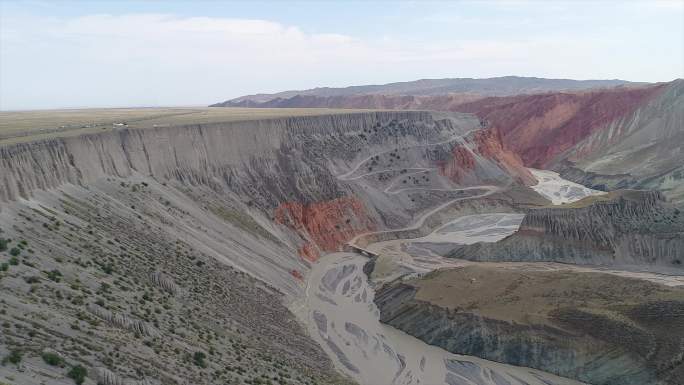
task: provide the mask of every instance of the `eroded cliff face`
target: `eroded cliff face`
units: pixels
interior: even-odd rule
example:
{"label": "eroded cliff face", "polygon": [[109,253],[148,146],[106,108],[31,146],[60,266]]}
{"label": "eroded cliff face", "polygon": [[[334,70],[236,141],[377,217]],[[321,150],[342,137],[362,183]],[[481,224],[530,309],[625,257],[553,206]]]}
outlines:
{"label": "eroded cliff face", "polygon": [[496,243],[461,246],[452,251],[448,256],[475,260],[502,261],[554,261],[583,264],[620,265],[631,264],[650,264],[681,268],[684,261],[684,218],[679,210],[667,202],[661,192],[624,190],[611,193],[605,196],[589,197],[577,202],[559,207],[540,208],[529,210],[516,234]]}
{"label": "eroded cliff face", "polygon": [[305,205],[298,202],[287,202],[278,206],[275,211],[275,221],[292,228],[305,238],[304,244],[299,250],[300,256],[312,262],[318,259],[321,251],[327,252],[340,251],[343,245],[357,235],[375,230],[377,226],[369,215],[368,210],[360,199],[353,197],[342,197],[330,201],[309,203]]}
{"label": "eroded cliff face", "polygon": [[[32,369],[21,371],[15,366],[0,368],[0,373],[28,384],[66,376],[67,369],[46,367],[41,358],[43,348],[53,349],[69,366],[79,364],[87,368],[90,380],[111,383],[141,381],[148,383],[246,383],[260,376],[290,378],[292,383],[347,383],[335,374],[330,360],[304,331],[284,305],[302,295],[310,265],[320,252],[334,250],[355,234],[412,219],[412,213],[386,196],[364,194],[364,187],[335,177],[372,153],[393,148],[446,140],[471,126],[470,121],[434,120],[432,114],[416,112],[382,112],[255,121],[116,130],[23,143],[0,145],[0,261],[0,286],[4,295],[0,320],[18,325],[16,331],[0,333],[0,357],[19,348]],[[71,341],[91,341],[75,349]],[[11,247],[19,250],[16,259],[9,255]],[[381,214],[387,212],[396,213],[387,221]]]}
{"label": "eroded cliff face", "polygon": [[[338,250],[353,237],[367,232],[405,226],[442,202],[486,190],[462,188],[490,184],[503,186],[523,184],[526,174],[515,158],[507,159],[489,150],[498,138],[481,133],[480,121],[472,115],[398,111],[357,113],[159,127],[115,129],[80,135],[56,132],[53,138],[18,143],[0,142],[0,238],[19,250],[19,258],[14,263],[6,250],[0,250],[0,261],[8,272],[0,272],[0,284],[4,295],[0,319],[18,322],[15,317],[36,317],[35,327],[45,331],[41,336],[0,333],[0,356],[13,349],[23,349],[31,364],[41,368],[41,348],[52,346],[70,365],[85,365],[94,381],[147,381],[151,383],[214,383],[221,380],[245,383],[260,375],[271,378],[300,371],[302,375],[288,382],[346,383],[332,372],[330,359],[303,332],[284,305],[302,296],[311,265],[322,253]],[[108,348],[77,356],[68,344],[71,339],[87,339]],[[42,381],[42,371],[20,372],[11,368],[13,375],[28,383]],[[439,174],[437,163],[446,162],[461,178],[447,178]],[[113,337],[125,347],[116,363],[110,361]],[[451,158],[463,150],[472,156],[467,165]],[[188,363],[196,352],[205,353],[202,363]],[[41,318],[47,308],[55,322]],[[216,372],[206,376],[203,364]],[[64,377],[66,368],[53,374]]]}
{"label": "eroded cliff face", "polygon": [[538,168],[543,168],[558,155],[572,147],[591,134],[614,121],[630,114],[664,89],[663,85],[645,87],[594,91],[579,93],[558,93],[500,98],[489,98],[457,106],[458,111],[471,112],[488,121],[491,126],[501,133],[506,147],[520,155],[526,165]]}
{"label": "eroded cliff face", "polygon": [[660,92],[630,114],[614,121],[580,141],[577,145],[562,154],[552,163],[552,167],[558,170],[566,177],[611,190],[616,186],[624,188],[655,189],[663,191],[669,199],[680,206],[684,201],[684,153],[682,145],[684,141],[684,80],[680,79],[667,84]]}
{"label": "eroded cliff face", "polygon": [[[555,169],[568,179],[596,188],[610,190],[622,188],[658,189],[664,192],[676,204],[684,203],[684,157],[681,144],[684,140],[684,80],[679,79],[669,83],[569,92],[557,92],[484,98],[466,94],[419,96],[415,94],[399,95],[342,95],[332,96],[298,95],[270,100],[258,106],[287,107],[304,107],[317,106],[351,108],[423,109],[441,111],[455,111],[473,113],[485,122],[499,137],[505,149],[519,156],[527,167]],[[459,162],[467,166],[468,159],[461,153],[456,153]],[[457,181],[462,176],[447,170],[445,175],[453,174]]]}
{"label": "eroded cliff face", "polygon": [[[374,230],[405,225],[426,209],[451,196],[458,197],[458,188],[486,184],[530,183],[529,174],[516,157],[504,151],[498,137],[480,126],[479,120],[470,115],[399,111],[339,114],[326,116],[306,116],[254,121],[111,130],[95,133],[0,146],[0,201],[3,205],[23,199],[32,199],[36,192],[56,190],[71,185],[86,188],[106,178],[142,178],[178,189],[202,206],[193,209],[210,212],[211,218],[226,219],[246,231],[253,231],[298,257],[300,262],[272,263],[269,256],[263,265],[275,266],[276,272],[269,274],[245,261],[239,264],[258,277],[269,280],[274,276],[296,277],[307,269],[298,263],[314,261],[321,251],[333,251],[358,234]],[[408,173],[418,169],[420,174],[400,182],[396,177]],[[197,196],[204,189],[213,200]],[[442,165],[450,165],[442,168],[445,179],[435,171]],[[207,241],[198,241],[198,247],[205,247]],[[412,191],[419,186],[426,191]]]}
{"label": "eroded cliff face", "polygon": [[[94,134],[4,146],[0,147],[0,168],[3,179],[0,191],[0,200],[7,201],[29,196],[36,189],[48,189],[66,183],[85,184],[103,176],[129,177],[133,171],[162,180],[173,179],[186,183],[212,185],[227,183],[237,176],[249,176],[248,172],[264,173],[282,171],[291,171],[281,175],[281,179],[291,178],[293,172],[303,173],[302,178],[308,177],[312,183],[310,191],[321,191],[321,195],[334,194],[324,182],[311,177],[317,170],[308,157],[302,156],[304,140],[323,136],[317,146],[329,147],[336,136],[374,126],[380,121],[386,123],[393,119],[406,120],[407,124],[430,124],[432,115],[424,113],[370,113],[315,117],[303,117],[220,124],[220,123],[134,130],[124,129]],[[287,170],[271,170],[267,168],[291,166],[295,156],[311,167],[300,167]],[[283,197],[297,193],[298,189],[287,191],[274,191]],[[344,159],[354,158],[355,153],[346,154],[340,150],[336,155]],[[337,146],[345,139],[340,137]]]}
{"label": "eroded cliff face", "polygon": [[590,275],[567,271],[554,272],[507,270],[490,267],[471,266],[434,272],[422,278],[388,284],[378,291],[375,300],[381,314],[381,321],[398,328],[424,341],[455,353],[473,355],[497,361],[536,368],[594,384],[675,384],[684,372],[681,357],[682,353],[684,294],[681,288],[669,288],[638,280],[595,273]]}

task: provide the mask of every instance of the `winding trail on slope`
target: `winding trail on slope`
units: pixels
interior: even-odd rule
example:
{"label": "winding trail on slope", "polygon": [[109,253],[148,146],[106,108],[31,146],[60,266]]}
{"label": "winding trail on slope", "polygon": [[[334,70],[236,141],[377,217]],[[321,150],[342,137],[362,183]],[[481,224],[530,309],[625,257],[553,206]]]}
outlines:
{"label": "winding trail on slope", "polygon": [[[392,171],[396,171],[396,169],[390,169],[372,172],[355,177],[351,177],[361,166],[373,158],[386,153],[390,153],[395,150],[387,150],[374,153],[360,161],[352,170],[344,174],[335,177],[340,180],[347,181],[359,179],[366,176],[378,173]],[[404,150],[414,148],[427,147],[446,144],[456,141],[463,141],[469,134],[481,130],[479,129],[471,129],[462,134],[454,136],[446,140],[438,142],[399,147],[399,149]]]}
{"label": "winding trail on slope", "polygon": [[[314,264],[306,282],[305,296],[291,306],[292,311],[304,321],[312,337],[317,340],[332,359],[336,367],[362,384],[377,385],[461,384],[474,385],[567,385],[580,383],[537,370],[492,362],[474,357],[457,355],[427,344],[394,328],[379,322],[379,312],[373,301],[374,293],[363,270],[367,259],[358,254],[341,252],[326,255]],[[411,190],[463,191],[483,189],[482,193],[473,196],[451,199],[423,213],[410,226],[376,233],[388,233],[420,228],[429,217],[458,201],[480,198],[500,191],[501,187],[488,185],[449,189],[411,188],[392,191],[394,180],[383,192],[392,195]],[[385,170],[354,177],[350,177],[361,165],[376,155],[365,159],[350,172],[337,178],[344,180],[357,180],[369,175],[396,170]],[[348,243],[354,244],[359,237],[373,232],[356,237]],[[419,172],[426,170],[413,168]]]}
{"label": "winding trail on slope", "polygon": [[[306,283],[305,296],[291,307],[296,315],[304,321],[311,335],[323,348],[332,359],[338,369],[356,379],[360,384],[391,385],[445,384],[450,385],[541,385],[580,384],[579,382],[537,370],[492,362],[475,357],[458,355],[425,343],[394,328],[380,323],[378,310],[373,301],[374,290],[362,268],[368,260],[359,254],[342,252],[326,255],[314,264]],[[483,190],[481,194],[449,200],[423,213],[409,226],[403,228],[362,234],[347,242],[354,247],[361,237],[376,234],[410,231],[422,227],[429,217],[458,201],[481,198],[509,188],[489,185],[450,189],[434,189],[421,187],[391,190],[395,182],[407,174],[403,174],[388,185],[383,192],[390,195],[412,190],[462,191],[467,190]],[[434,254],[428,249],[424,249],[421,257],[416,258],[410,263],[427,271],[453,264],[458,265],[461,261],[448,261]],[[349,172],[337,178],[350,181],[385,172],[397,172],[396,168],[350,177],[363,164],[373,158],[376,154],[363,160]],[[383,243],[391,243],[400,249],[402,242],[412,241],[406,238],[391,241],[376,243],[370,246],[378,246]],[[478,241],[488,237],[494,242],[499,235],[492,232],[479,234]],[[554,269],[564,267],[549,264],[535,265],[539,269]],[[505,217],[494,224],[499,226],[501,220],[510,221],[517,214],[502,213]],[[416,173],[425,172],[429,168],[412,168]],[[449,226],[451,221],[435,230]],[[437,145],[442,142],[419,146]],[[421,250],[421,245],[417,244],[416,249]],[[525,267],[508,263],[519,268]]]}
{"label": "winding trail on slope", "polygon": [[[433,208],[421,215],[413,224],[403,228],[374,232],[369,232],[358,235],[348,242],[348,244],[361,249],[356,243],[362,237],[377,234],[386,234],[396,232],[401,232],[419,229],[429,217],[456,202],[471,199],[477,199],[502,191],[510,186],[508,185],[502,187],[491,185],[472,186],[452,189],[441,188],[411,187],[390,191],[396,181],[404,177],[427,171],[433,171],[437,168],[417,167],[396,169],[392,168],[371,172],[352,177],[352,175],[363,165],[370,160],[379,155],[391,152],[395,150],[385,150],[370,155],[360,161],[348,172],[336,177],[338,180],[347,181],[353,181],[361,179],[371,175],[388,172],[396,172],[402,170],[418,170],[409,174],[403,174],[394,178],[382,192],[389,195],[394,195],[408,191],[431,191],[454,192],[476,190],[486,190],[481,194],[465,197],[455,198]],[[473,132],[479,131],[481,129],[472,129],[443,141],[406,146],[400,147],[402,150],[440,145],[458,141],[463,142],[467,136]],[[472,150],[467,146],[466,147],[472,154]]]}
{"label": "winding trail on slope", "polygon": [[[466,197],[456,198],[448,201],[431,209],[419,217],[412,225],[402,228],[380,231],[363,233],[356,236],[347,243],[351,245],[360,248],[356,243],[361,237],[363,237],[378,234],[385,234],[409,231],[419,229],[429,217],[442,210],[454,203],[465,200],[481,198],[493,194],[497,192],[502,191],[501,187],[489,185],[485,185],[481,186],[475,186],[445,191],[449,191],[487,190],[481,194]],[[441,192],[445,190],[437,190]],[[431,189],[423,189],[426,190],[433,190]]]}

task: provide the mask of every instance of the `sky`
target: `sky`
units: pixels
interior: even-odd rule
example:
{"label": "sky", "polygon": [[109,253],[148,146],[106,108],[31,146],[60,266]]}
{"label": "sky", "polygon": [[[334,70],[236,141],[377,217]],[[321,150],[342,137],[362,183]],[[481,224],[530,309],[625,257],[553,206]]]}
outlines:
{"label": "sky", "polygon": [[579,79],[618,79],[653,82],[684,78],[684,0],[664,1],[408,1],[404,2],[360,1],[271,1],[232,2],[214,1],[116,1],[0,1],[0,110],[102,107],[206,105],[248,94],[318,87],[375,84],[430,78],[468,77],[481,78],[511,75]]}

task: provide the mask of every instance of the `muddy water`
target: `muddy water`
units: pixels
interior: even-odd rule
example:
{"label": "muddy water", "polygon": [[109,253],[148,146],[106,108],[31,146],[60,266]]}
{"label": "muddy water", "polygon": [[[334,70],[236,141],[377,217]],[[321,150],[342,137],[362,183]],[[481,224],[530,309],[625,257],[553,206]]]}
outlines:
{"label": "muddy water", "polygon": [[373,302],[374,292],[362,270],[367,258],[351,253],[336,253],[325,256],[315,264],[308,280],[307,294],[301,303],[294,306],[299,317],[306,322],[310,333],[319,343],[333,360],[338,368],[362,384],[376,385],[389,384],[493,384],[497,385],[516,384],[576,384],[580,383],[536,370],[497,363],[473,357],[457,355],[427,344],[398,330],[380,323],[378,310]]}

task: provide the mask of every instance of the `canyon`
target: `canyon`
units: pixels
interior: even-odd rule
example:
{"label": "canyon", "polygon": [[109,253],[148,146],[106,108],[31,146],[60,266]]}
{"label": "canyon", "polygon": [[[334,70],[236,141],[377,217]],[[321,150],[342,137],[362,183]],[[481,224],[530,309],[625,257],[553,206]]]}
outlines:
{"label": "canyon", "polygon": [[0,348],[0,382],[28,384],[70,384],[73,368],[83,368],[89,384],[510,384],[675,384],[683,373],[684,225],[681,166],[683,81],[651,85],[616,81],[573,81],[510,77],[484,81],[445,79],[403,84],[251,95],[206,108],[2,112],[0,131]]}
{"label": "canyon", "polygon": [[[520,89],[512,94],[492,94],[472,86],[451,93],[433,94],[420,88],[401,93],[337,93],[327,97],[325,93],[284,94],[280,97],[249,99],[251,107],[299,107],[410,109],[467,112],[477,116],[500,137],[504,147],[518,155],[526,166],[557,171],[567,179],[601,190],[628,188],[661,190],[675,202],[681,203],[684,195],[681,189],[682,169],[681,130],[684,120],[684,80],[678,79],[668,83],[648,84],[639,83],[618,85],[578,83],[573,87],[552,87],[553,82],[547,84],[546,88],[531,93]],[[216,106],[246,106],[244,98],[228,101]],[[495,79],[485,79],[495,84]]]}

